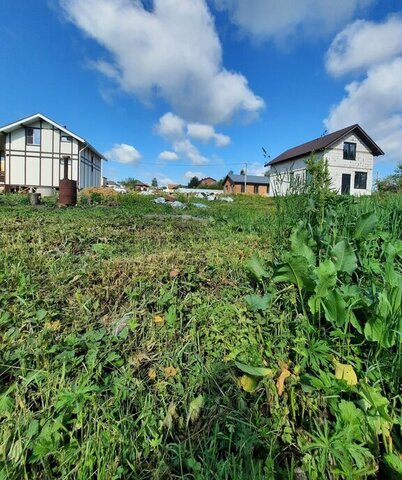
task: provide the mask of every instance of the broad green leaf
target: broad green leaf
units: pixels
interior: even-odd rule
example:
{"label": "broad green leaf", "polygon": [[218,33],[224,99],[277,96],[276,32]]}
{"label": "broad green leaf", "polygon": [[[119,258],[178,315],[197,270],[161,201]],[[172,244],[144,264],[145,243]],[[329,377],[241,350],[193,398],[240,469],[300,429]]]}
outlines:
{"label": "broad green leaf", "polygon": [[305,257],[307,261],[310,265],[315,266],[316,262],[316,258],[314,253],[311,247],[315,245],[315,242],[312,240],[307,231],[302,225],[300,225],[294,228],[290,237],[292,254],[295,255],[299,255]]}
{"label": "broad green leaf", "polygon": [[359,393],[370,406],[376,410],[381,410],[385,408],[389,403],[388,399],[382,396],[380,392],[366,383],[362,383],[360,386]]}
{"label": "broad green leaf", "polygon": [[359,217],[356,223],[354,235],[354,239],[364,239],[370,233],[374,230],[377,224],[378,219],[374,212],[371,212],[364,214]]}
{"label": "broad green leaf", "polygon": [[273,298],[273,294],[265,294],[264,296],[260,296],[255,294],[250,294],[252,295],[246,295],[244,298],[251,310],[256,311],[260,310],[265,311],[271,306]]}
{"label": "broad green leaf", "polygon": [[274,371],[271,369],[263,367],[252,367],[236,361],[235,363],[236,367],[242,371],[243,372],[249,375],[259,377],[263,377],[267,376],[271,378],[274,376]]}
{"label": "broad green leaf", "polygon": [[331,252],[331,257],[337,271],[342,271],[350,274],[354,272],[357,267],[357,258],[354,251],[352,247],[346,240],[342,240],[334,246]]}
{"label": "broad green leaf", "polygon": [[337,276],[337,272],[334,263],[328,259],[322,262],[321,262],[319,266],[314,269],[318,280],[315,289],[316,294],[321,297],[324,297],[328,295],[330,289],[334,288],[336,284]]}
{"label": "broad green leaf", "polygon": [[305,288],[310,291],[314,289],[314,281],[312,277],[310,265],[305,257],[301,256],[285,255],[285,262],[279,265],[276,269],[275,275],[273,279],[276,282],[289,282],[297,285],[299,289]]}
{"label": "broad green leaf", "polygon": [[342,296],[338,290],[336,289],[330,291],[326,297],[322,300],[322,304],[324,308],[325,318],[330,322],[334,324],[339,327],[342,327],[345,323],[347,319],[347,311],[346,304]]}
{"label": "broad green leaf", "polygon": [[200,395],[192,401],[189,406],[189,409],[187,417],[187,423],[188,425],[190,421],[193,423],[198,420],[199,416],[200,416],[201,410],[204,404],[204,396]]}
{"label": "broad green leaf", "polygon": [[256,280],[261,281],[265,278],[268,278],[269,274],[268,273],[262,264],[260,259],[256,256],[252,256],[245,264],[246,269],[252,274]]}

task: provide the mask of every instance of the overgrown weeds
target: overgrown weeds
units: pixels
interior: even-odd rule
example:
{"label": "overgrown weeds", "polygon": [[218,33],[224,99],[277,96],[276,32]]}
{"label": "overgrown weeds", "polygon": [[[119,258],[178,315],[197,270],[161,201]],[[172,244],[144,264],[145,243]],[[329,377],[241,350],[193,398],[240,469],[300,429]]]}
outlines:
{"label": "overgrown weeds", "polygon": [[191,214],[211,217],[207,225],[171,218],[145,219],[146,213],[172,214],[168,207],[153,205],[150,199],[131,194],[118,201],[123,204],[88,206],[64,210],[2,207],[0,234],[0,332],[2,347],[0,355],[0,479],[100,478],[289,479],[328,479],[381,477],[397,478],[401,460],[401,328],[400,302],[401,280],[401,196],[363,199],[329,198],[323,215],[316,215],[318,205],[301,203],[300,198],[283,199],[283,211],[278,211],[269,199],[243,197],[230,204],[209,201],[207,211],[190,208]]}

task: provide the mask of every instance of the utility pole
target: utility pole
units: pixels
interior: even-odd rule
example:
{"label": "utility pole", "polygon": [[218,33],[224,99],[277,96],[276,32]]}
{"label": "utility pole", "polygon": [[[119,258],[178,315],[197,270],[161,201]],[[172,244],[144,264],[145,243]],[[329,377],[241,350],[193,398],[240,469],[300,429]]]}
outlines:
{"label": "utility pole", "polygon": [[244,182],[244,193],[247,193],[247,168],[248,164],[246,161],[245,165],[245,169]]}

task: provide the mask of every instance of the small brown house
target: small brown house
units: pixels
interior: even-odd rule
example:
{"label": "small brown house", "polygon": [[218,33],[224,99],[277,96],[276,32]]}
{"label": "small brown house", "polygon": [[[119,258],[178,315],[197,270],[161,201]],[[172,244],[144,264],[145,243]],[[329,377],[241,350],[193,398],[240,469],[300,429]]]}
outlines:
{"label": "small brown house", "polygon": [[137,180],[134,185],[134,190],[137,191],[145,191],[149,189],[149,185],[142,182],[138,180]]}
{"label": "small brown house", "polygon": [[234,194],[243,193],[261,195],[266,197],[269,193],[269,178],[264,176],[242,175],[228,174],[224,180],[223,185],[224,193],[229,194]]}
{"label": "small brown house", "polygon": [[216,184],[216,180],[214,178],[210,177],[205,177],[199,181],[198,187],[209,186],[215,185]]}

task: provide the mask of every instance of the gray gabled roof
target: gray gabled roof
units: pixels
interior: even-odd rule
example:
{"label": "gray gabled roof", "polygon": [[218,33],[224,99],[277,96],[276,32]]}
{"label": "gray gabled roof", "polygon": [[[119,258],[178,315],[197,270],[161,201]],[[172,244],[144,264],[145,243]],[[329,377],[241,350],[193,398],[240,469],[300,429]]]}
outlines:
{"label": "gray gabled roof", "polygon": [[244,184],[246,179],[246,184],[264,185],[268,185],[269,183],[269,178],[264,176],[247,175],[245,179],[245,175],[228,174],[225,179],[224,182],[225,182],[227,178],[233,182],[234,183],[239,183]]}
{"label": "gray gabled roof", "polygon": [[355,124],[350,126],[323,136],[290,149],[284,152],[269,162],[264,165],[267,166],[271,166],[286,161],[298,158],[312,153],[321,151],[327,148],[340,139],[350,133],[355,133],[371,151],[375,157],[385,153],[381,149],[358,124]]}

